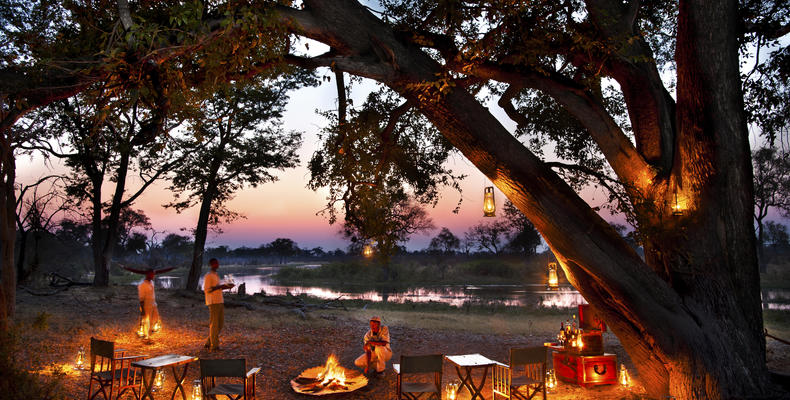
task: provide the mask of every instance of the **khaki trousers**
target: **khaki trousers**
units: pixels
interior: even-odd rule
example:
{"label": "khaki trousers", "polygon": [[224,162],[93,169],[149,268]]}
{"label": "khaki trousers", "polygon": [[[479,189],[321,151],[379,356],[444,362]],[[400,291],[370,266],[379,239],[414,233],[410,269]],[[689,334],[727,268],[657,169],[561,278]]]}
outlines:
{"label": "khaki trousers", "polygon": [[211,350],[219,349],[219,335],[224,323],[224,303],[219,303],[217,304],[212,304],[208,305],[210,317],[209,336],[205,346]]}
{"label": "khaki trousers", "polygon": [[[392,355],[392,351],[385,346],[375,346],[373,351],[371,355],[371,366],[375,367],[376,372],[383,372],[386,366],[386,362],[391,359]],[[358,357],[355,361],[355,365],[359,367],[364,369],[367,365],[367,352]]]}

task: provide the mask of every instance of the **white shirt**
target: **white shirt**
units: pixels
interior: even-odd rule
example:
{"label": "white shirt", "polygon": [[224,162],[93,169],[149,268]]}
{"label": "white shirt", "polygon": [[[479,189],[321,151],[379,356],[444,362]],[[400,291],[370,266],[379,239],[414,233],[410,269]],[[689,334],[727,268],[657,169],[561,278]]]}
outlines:
{"label": "white shirt", "polygon": [[363,339],[363,343],[366,344],[370,341],[378,341],[387,342],[386,346],[382,346],[391,351],[390,344],[390,337],[388,327],[381,325],[378,334],[373,334],[372,330],[368,330]]}
{"label": "white shirt", "polygon": [[154,287],[152,281],[146,280],[144,279],[138,286],[138,297],[140,302],[151,302],[155,303],[155,296]]}
{"label": "white shirt", "polygon": [[220,284],[219,276],[216,271],[209,271],[204,277],[203,289],[205,296],[205,301],[206,305],[216,304],[220,304],[224,303],[222,292],[223,291],[219,288],[210,293],[210,289]]}

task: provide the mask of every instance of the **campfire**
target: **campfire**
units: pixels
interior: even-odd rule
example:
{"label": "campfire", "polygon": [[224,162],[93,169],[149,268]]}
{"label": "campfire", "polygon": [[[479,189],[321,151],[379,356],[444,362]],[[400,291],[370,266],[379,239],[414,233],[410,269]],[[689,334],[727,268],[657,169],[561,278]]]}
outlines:
{"label": "campfire", "polygon": [[338,364],[336,355],[332,354],[327,360],[325,365],[311,368],[304,371],[297,377],[291,380],[291,385],[294,391],[298,393],[312,395],[323,395],[352,392],[367,385],[368,379],[359,371],[347,369]]}

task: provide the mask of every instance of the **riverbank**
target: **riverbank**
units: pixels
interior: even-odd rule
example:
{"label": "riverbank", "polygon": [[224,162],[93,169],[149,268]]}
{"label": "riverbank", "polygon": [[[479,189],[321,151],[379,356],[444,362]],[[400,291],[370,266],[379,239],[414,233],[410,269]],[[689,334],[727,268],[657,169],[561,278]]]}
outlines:
{"label": "riverbank", "polygon": [[[137,316],[136,292],[134,286],[114,286],[106,289],[74,288],[49,297],[19,293],[17,316],[18,346],[13,354],[14,364],[38,372],[45,381],[60,380],[61,398],[83,398],[87,391],[87,373],[73,370],[72,365],[79,346],[88,347],[91,336],[111,340],[132,353],[154,355],[177,353],[209,358],[246,358],[248,366],[262,366],[257,383],[257,397],[265,399],[305,399],[292,391],[288,382],[306,368],[323,364],[329,353],[336,353],[342,365],[353,369],[353,361],[359,352],[368,317],[379,314],[390,328],[395,360],[402,354],[442,353],[446,354],[479,353],[500,361],[506,361],[509,347],[539,345],[555,336],[560,323],[572,311],[532,310],[469,311],[456,308],[431,309],[415,303],[410,311],[402,305],[342,302],[346,309],[321,309],[301,314],[289,308],[251,302],[252,310],[242,307],[227,307],[221,352],[209,353],[202,348],[208,329],[208,314],[200,296],[171,290],[158,290],[157,298],[165,329],[146,345],[134,335]],[[612,385],[586,389],[561,383],[554,399],[609,399],[638,398],[641,391],[638,374],[614,335],[605,333],[605,351],[617,354],[618,360],[632,371],[636,383],[630,392]],[[390,368],[384,375],[373,379],[367,387],[343,398],[348,399],[394,399],[395,376]],[[771,368],[790,373],[790,351],[769,339],[767,354]],[[765,315],[767,329],[781,338],[789,336],[790,328],[786,312],[770,312]],[[457,379],[454,369],[446,362],[443,377],[445,383]],[[168,398],[174,384],[169,376],[165,390],[156,394],[157,399]],[[192,366],[187,377],[188,382],[197,377],[197,367]],[[229,304],[240,301],[228,295]]]}

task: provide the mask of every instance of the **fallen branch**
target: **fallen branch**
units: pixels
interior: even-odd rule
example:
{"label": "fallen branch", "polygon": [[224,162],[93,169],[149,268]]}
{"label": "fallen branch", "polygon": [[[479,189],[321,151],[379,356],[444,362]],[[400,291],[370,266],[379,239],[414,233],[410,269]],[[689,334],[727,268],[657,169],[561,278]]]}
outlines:
{"label": "fallen branch", "polygon": [[68,290],[68,286],[55,289],[55,290],[48,292],[38,292],[31,289],[27,287],[23,286],[20,285],[19,287],[28,293],[35,296],[49,296],[57,294],[63,291]]}
{"label": "fallen branch", "polygon": [[768,333],[767,328],[764,332],[765,336],[773,339],[785,344],[790,345],[790,341],[785,340],[772,335]]}
{"label": "fallen branch", "polygon": [[67,288],[73,286],[92,286],[92,282],[78,282],[54,272],[49,274],[50,280],[49,286],[59,288]]}

